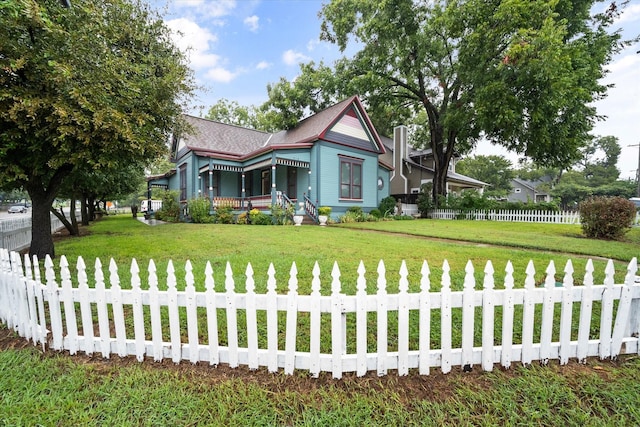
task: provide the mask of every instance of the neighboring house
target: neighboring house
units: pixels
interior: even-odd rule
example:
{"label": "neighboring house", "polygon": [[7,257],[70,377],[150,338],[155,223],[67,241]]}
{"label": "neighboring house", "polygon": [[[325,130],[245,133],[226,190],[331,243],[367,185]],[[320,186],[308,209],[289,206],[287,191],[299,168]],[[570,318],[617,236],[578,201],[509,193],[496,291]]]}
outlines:
{"label": "neighboring house", "polygon": [[388,196],[388,184],[391,165],[381,162],[380,156],[385,154],[385,149],[359,99],[354,96],[303,120],[290,130],[268,133],[221,123],[191,116],[185,116],[193,130],[189,134],[175,135],[172,141],[171,156],[177,167],[166,174],[148,178],[149,186],[179,191],[182,205],[192,198],[205,197],[212,201],[213,207],[223,204],[231,205],[235,210],[244,210],[250,207],[268,210],[273,204],[294,203],[298,211],[302,202],[306,214],[317,220],[317,206],[331,206],[333,216],[343,214],[350,206],[359,206],[366,212],[377,207],[382,199]]}
{"label": "neighboring house", "polygon": [[550,180],[545,180],[529,181],[516,178],[511,181],[512,186],[512,190],[507,197],[508,202],[525,202],[523,203],[531,202],[535,203],[542,202],[551,202],[551,197],[548,190],[550,182]]}
{"label": "neighboring house", "polygon": [[[418,150],[407,143],[407,126],[399,126],[394,129],[394,139],[382,138],[383,143],[387,148],[386,152],[382,157],[383,162],[391,164],[393,168],[390,179],[389,190],[390,195],[406,204],[415,204],[422,185],[433,182],[434,172],[434,161],[431,149]],[[463,190],[474,189],[481,193],[488,184],[455,172],[455,164],[459,156],[453,157],[447,173],[447,192],[459,193]]]}

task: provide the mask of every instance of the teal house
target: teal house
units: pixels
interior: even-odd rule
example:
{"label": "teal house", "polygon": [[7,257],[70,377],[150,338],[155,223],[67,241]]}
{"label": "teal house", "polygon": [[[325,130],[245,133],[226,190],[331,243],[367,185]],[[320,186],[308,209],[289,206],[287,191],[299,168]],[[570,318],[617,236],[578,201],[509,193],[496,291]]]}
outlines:
{"label": "teal house", "polygon": [[385,149],[360,100],[355,95],[301,121],[293,128],[274,133],[263,132],[190,116],[185,117],[191,128],[188,134],[176,135],[172,138],[171,159],[176,168],[165,174],[147,178],[150,186],[180,191],[180,203],[186,206],[188,200],[201,197],[210,200],[213,208],[223,205],[230,206],[237,211],[253,208],[268,210],[274,205],[293,204],[298,213],[303,213],[317,222],[317,207],[330,206],[334,217],[343,214],[349,207],[358,206],[366,212],[378,207],[381,200],[389,195],[389,179],[392,166],[381,161]]}

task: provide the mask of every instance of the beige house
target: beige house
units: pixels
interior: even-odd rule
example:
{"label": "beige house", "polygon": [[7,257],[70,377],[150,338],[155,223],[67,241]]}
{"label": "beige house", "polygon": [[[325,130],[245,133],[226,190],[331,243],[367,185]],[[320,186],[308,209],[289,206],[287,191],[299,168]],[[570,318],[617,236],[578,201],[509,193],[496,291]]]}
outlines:
{"label": "beige house", "polygon": [[[434,161],[431,149],[418,150],[407,143],[407,126],[399,126],[394,129],[394,138],[381,137],[387,152],[380,157],[381,162],[387,163],[393,166],[389,183],[389,194],[395,198],[401,200],[403,204],[415,204],[422,185],[433,181],[434,173]],[[473,189],[482,192],[488,184],[455,172],[455,163],[461,156],[453,156],[447,175],[447,193],[459,193],[464,190]]]}

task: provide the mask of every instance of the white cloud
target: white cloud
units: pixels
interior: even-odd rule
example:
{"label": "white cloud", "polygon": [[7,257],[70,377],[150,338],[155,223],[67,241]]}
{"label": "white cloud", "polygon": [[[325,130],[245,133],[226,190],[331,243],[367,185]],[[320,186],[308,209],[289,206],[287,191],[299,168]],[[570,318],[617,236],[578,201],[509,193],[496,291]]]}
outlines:
{"label": "white cloud", "polygon": [[207,78],[216,82],[223,83],[228,83],[235,79],[239,73],[235,73],[225,69],[221,67],[216,67],[209,70],[206,74],[206,78]]}
{"label": "white cloud", "polygon": [[320,41],[317,39],[312,39],[307,42],[307,46],[306,46],[308,51],[312,51],[316,48],[315,47],[319,45]]}
{"label": "white cloud", "polygon": [[259,26],[259,17],[255,15],[251,15],[253,16],[246,17],[243,22],[248,27],[250,31],[255,32],[258,30]]}
{"label": "white cloud", "polygon": [[200,27],[197,23],[186,18],[179,18],[165,22],[172,31],[172,37],[174,42],[178,48],[189,55],[191,66],[195,69],[207,68],[215,66],[220,60],[219,56],[210,52],[211,44],[217,43],[217,36],[205,28]]}
{"label": "white cloud", "polygon": [[312,59],[302,53],[289,49],[283,53],[282,58],[283,62],[287,65],[296,65],[302,62],[310,61]]}
{"label": "white cloud", "polygon": [[256,69],[261,70],[267,69],[271,67],[272,65],[272,64],[266,61],[261,61],[256,65]]}
{"label": "white cloud", "polygon": [[619,24],[627,22],[632,22],[640,19],[640,4],[632,4],[634,5],[627,6],[624,10],[622,14],[618,20],[614,23]]}

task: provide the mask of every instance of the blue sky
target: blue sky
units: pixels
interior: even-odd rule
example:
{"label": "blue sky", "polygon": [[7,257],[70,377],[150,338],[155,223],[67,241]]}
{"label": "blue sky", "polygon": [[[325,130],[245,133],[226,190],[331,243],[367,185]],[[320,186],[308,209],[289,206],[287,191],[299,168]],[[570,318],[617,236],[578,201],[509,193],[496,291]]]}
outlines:
{"label": "blue sky", "polygon": [[[267,100],[266,86],[282,77],[292,80],[299,74],[299,63],[311,61],[331,63],[341,55],[336,46],[319,40],[320,22],[317,15],[323,4],[323,0],[147,0],[160,12],[168,26],[176,32],[174,41],[182,50],[190,47],[189,58],[198,83],[204,89],[193,103],[192,113],[198,115],[222,98],[236,101],[242,105],[258,105]],[[627,146],[640,143],[640,56],[640,44],[636,44],[616,57],[609,67],[610,72],[604,82],[615,84],[608,97],[596,104],[599,114],[609,116],[605,121],[598,122],[593,132],[596,135],[613,135],[619,138],[622,152],[618,165],[622,178],[635,177],[635,171],[638,167],[638,147]],[[623,29],[624,36],[631,37],[640,34],[640,0],[633,0],[614,27]],[[473,154],[501,154],[513,160],[518,158],[488,143],[481,143]]]}

